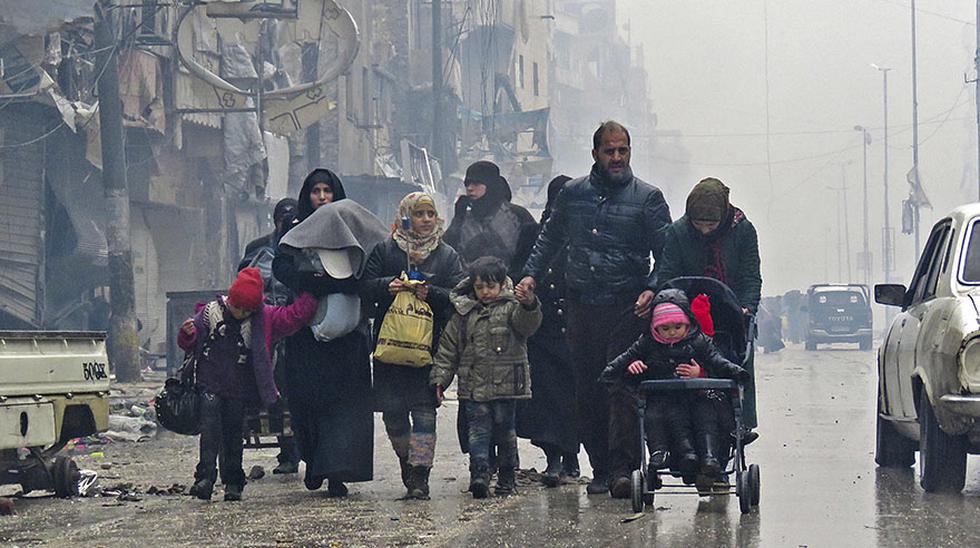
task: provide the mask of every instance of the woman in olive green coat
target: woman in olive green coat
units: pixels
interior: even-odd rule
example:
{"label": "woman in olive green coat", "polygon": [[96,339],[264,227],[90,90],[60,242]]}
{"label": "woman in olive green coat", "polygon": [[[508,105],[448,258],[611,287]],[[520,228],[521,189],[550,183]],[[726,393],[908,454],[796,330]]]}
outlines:
{"label": "woman in olive green coat", "polygon": [[[658,291],[662,285],[674,278],[684,276],[701,276],[717,279],[730,287],[738,299],[746,316],[752,316],[757,312],[761,298],[762,283],[757,235],[756,230],[742,210],[732,205],[729,200],[729,188],[716,178],[704,178],[693,188],[687,199],[685,215],[666,228],[664,249],[651,278],[650,289]],[[746,384],[743,414],[747,428],[755,428],[757,424],[754,379]],[[751,354],[744,366],[754,376],[754,358]],[[757,434],[751,431],[744,441],[749,442],[757,438]]]}
{"label": "woman in olive green coat", "polygon": [[664,250],[656,266],[655,281],[650,288],[655,291],[670,279],[682,276],[703,276],[720,280],[732,289],[746,314],[754,314],[759,306],[762,284],[757,235],[755,228],[742,211],[729,203],[729,189],[719,179],[707,178],[699,182],[688,196],[685,215],[666,229]]}

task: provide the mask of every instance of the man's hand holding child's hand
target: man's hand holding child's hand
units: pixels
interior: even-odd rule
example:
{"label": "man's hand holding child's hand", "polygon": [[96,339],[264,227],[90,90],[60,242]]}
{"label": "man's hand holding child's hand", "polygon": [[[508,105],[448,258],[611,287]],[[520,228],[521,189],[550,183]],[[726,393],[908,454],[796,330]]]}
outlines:
{"label": "man's hand holding child's hand", "polygon": [[693,358],[690,364],[682,364],[678,365],[675,371],[680,378],[701,378],[703,369]]}
{"label": "man's hand holding child's hand", "polygon": [[628,366],[628,370],[629,374],[634,375],[638,375],[646,371],[648,367],[644,362],[640,360],[636,360]]}
{"label": "man's hand holding child's hand", "polygon": [[526,307],[530,307],[534,304],[535,298],[533,287],[526,284],[518,284],[514,290],[515,296],[520,304]]}

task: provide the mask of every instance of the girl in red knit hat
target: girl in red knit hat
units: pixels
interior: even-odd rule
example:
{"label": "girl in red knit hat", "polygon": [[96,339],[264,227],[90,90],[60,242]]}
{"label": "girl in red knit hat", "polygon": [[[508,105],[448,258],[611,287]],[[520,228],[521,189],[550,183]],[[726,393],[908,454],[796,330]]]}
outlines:
{"label": "girl in red knit hat", "polygon": [[[626,377],[633,381],[676,378],[719,377],[743,380],[749,376],[743,368],[724,358],[701,327],[684,292],[678,289],[665,289],[658,294],[652,304],[653,310],[650,331],[641,335],[633,345],[609,364],[600,376],[600,382],[615,383]],[[719,443],[720,422],[709,394],[690,396],[679,394],[657,394],[648,398],[644,421],[650,455],[649,476],[656,477],[656,470],[667,468],[670,460],[687,483],[696,480],[700,492],[706,492],[720,476]],[[668,446],[675,454],[671,460]],[[692,446],[692,425],[694,442]]]}
{"label": "girl in red knit hat", "polygon": [[309,323],[317,308],[317,300],[308,293],[302,293],[290,306],[274,306],[263,304],[263,280],[257,268],[244,268],[238,275],[227,294],[199,307],[196,317],[184,321],[178,337],[178,345],[187,352],[197,352],[197,385],[201,395],[201,422],[200,457],[191,494],[203,500],[210,500],[220,464],[220,473],[226,501],[240,501],[246,480],[242,466],[243,446],[242,426],[247,407],[272,406],[280,396],[273,377],[272,342],[291,335]]}

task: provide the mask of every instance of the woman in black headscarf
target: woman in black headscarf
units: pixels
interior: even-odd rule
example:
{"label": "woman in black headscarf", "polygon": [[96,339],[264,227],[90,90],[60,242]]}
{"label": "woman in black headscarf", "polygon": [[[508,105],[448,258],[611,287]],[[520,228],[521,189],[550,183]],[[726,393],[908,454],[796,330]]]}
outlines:
{"label": "woman in black headscarf", "polygon": [[[324,480],[328,480],[328,495],[345,496],[348,492],[345,482],[370,481],[373,475],[373,412],[371,403],[370,336],[365,320],[348,335],[326,342],[317,341],[310,329],[302,329],[287,340],[286,349],[286,381],[292,425],[302,459],[306,464],[304,483],[310,491],[320,488]],[[304,257],[281,245],[273,264],[275,277],[295,292],[307,291],[321,298],[334,293],[357,294],[359,282],[353,278],[340,280],[300,268]],[[347,198],[341,180],[330,170],[319,168],[308,174],[298,199],[297,221],[302,222],[320,206]]]}
{"label": "woman in black headscarf", "polygon": [[[543,449],[547,459],[547,467],[542,475],[542,482],[548,486],[557,486],[564,477],[577,477],[579,473],[578,455],[579,443],[574,414],[574,381],[565,332],[564,309],[565,280],[564,269],[565,257],[563,252],[552,262],[542,283],[536,287],[544,316],[540,329],[528,340],[528,358],[531,365],[532,399],[519,402],[517,409],[517,433],[519,437],[530,439],[532,444]],[[541,223],[522,233],[518,247],[519,257],[515,260],[517,272],[522,269],[540,230],[550,216],[557,196],[569,177],[560,174],[548,184],[547,203],[541,218]]]}
{"label": "woman in black headscarf", "polygon": [[464,180],[466,193],[456,201],[454,218],[442,239],[457,251],[465,265],[483,256],[494,256],[500,258],[511,268],[517,253],[520,236],[527,230],[536,226],[534,219],[526,209],[511,202],[512,194],[509,184],[500,173],[498,166],[488,161],[478,161],[468,167]]}

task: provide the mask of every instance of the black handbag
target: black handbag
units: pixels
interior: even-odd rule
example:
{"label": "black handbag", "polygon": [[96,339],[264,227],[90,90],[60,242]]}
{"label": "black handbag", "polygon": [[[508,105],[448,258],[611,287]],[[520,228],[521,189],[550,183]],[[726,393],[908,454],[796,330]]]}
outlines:
{"label": "black handbag", "polygon": [[184,361],[176,376],[167,379],[161,392],[157,395],[155,404],[157,419],[160,425],[173,432],[186,435],[196,435],[200,433],[201,414],[200,409],[200,394],[196,385],[197,355],[195,351],[186,353]]}

